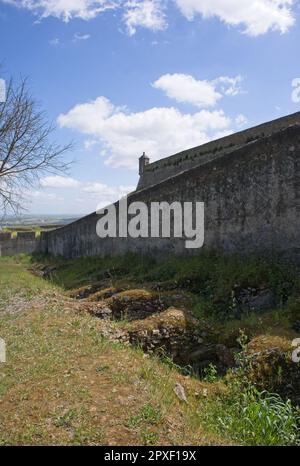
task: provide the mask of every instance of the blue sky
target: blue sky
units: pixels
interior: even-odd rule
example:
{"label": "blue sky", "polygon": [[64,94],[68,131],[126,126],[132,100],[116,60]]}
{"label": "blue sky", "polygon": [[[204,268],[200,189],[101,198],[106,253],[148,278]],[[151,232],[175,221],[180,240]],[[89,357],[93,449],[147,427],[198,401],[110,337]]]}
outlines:
{"label": "blue sky", "polygon": [[46,177],[40,180],[40,184],[29,192],[29,211],[34,213],[81,214],[92,212],[98,205],[105,205],[136,186],[138,178],[138,158],[144,150],[154,160],[232,132],[299,110],[300,104],[292,100],[292,80],[300,76],[299,48],[300,38],[298,0],[117,0],[0,0],[0,61],[4,64],[5,75],[29,76],[32,92],[57,126],[56,139],[63,143],[73,139],[75,146],[72,157],[76,160],[69,172],[60,177]]}

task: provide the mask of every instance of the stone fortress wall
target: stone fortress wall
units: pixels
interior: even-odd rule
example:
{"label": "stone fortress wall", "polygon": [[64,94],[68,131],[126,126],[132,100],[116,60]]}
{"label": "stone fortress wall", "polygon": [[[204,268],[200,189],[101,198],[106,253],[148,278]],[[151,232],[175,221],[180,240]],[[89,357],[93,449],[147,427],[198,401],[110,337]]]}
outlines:
{"label": "stone fortress wall", "polygon": [[[128,196],[128,202],[143,201],[148,205],[152,202],[186,202],[197,201],[205,203],[205,236],[204,249],[216,249],[221,251],[248,254],[253,252],[272,253],[280,254],[300,264],[300,196],[299,170],[300,150],[300,112],[209,144],[183,153],[189,157],[181,161],[179,154],[145,166],[140,167],[141,179],[137,189]],[[169,254],[191,254],[199,253],[199,249],[189,250],[185,248],[185,238],[99,238],[96,233],[96,224],[100,217],[95,212],[59,229],[42,233],[39,240],[26,241],[23,247],[45,253],[71,258],[89,256],[119,255],[130,251],[142,254],[150,254],[159,257]],[[22,249],[15,240],[9,239],[2,251],[14,251]],[[153,184],[148,174],[154,168],[165,164],[167,169],[158,170]],[[193,153],[198,155],[192,159],[190,157]],[[204,160],[203,155],[206,151],[208,155]],[[214,153],[215,147],[220,149]],[[9,248],[10,243],[16,245]]]}
{"label": "stone fortress wall", "polygon": [[34,252],[38,248],[39,244],[39,239],[34,232],[18,232],[16,237],[13,237],[11,233],[6,233],[0,232],[0,256],[12,256],[23,253],[30,254]]}
{"label": "stone fortress wall", "polygon": [[138,189],[142,189],[158,183],[183,171],[188,170],[196,166],[205,164],[217,158],[223,157],[226,153],[230,153],[235,149],[240,148],[259,139],[270,136],[276,132],[295,124],[300,124],[300,112],[293,114],[257,126],[219,139],[194,148],[189,149],[149,164],[145,167],[138,184]]}

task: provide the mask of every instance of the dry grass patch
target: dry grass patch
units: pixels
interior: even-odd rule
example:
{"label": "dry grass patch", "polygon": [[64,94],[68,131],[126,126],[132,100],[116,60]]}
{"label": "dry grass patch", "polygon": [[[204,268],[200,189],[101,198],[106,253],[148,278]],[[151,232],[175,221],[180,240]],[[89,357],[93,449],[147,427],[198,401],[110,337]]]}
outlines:
{"label": "dry grass patch", "polygon": [[[28,307],[21,313],[2,313],[0,319],[0,334],[7,344],[7,363],[0,365],[0,445],[83,445],[194,444],[228,444],[230,440],[208,433],[199,420],[193,420],[195,412],[204,410],[208,394],[202,395],[205,386],[209,392],[212,387],[195,380],[183,378],[177,371],[161,363],[155,358],[145,358],[141,351],[110,342],[101,336],[102,322],[86,314],[78,314],[70,307],[70,303],[57,288],[50,287],[38,277],[33,277],[18,264],[10,263],[10,294],[21,290],[18,280],[21,276],[22,286],[26,289],[26,279],[33,295],[38,289],[39,301],[28,301]],[[173,390],[178,380],[186,387],[189,404],[184,406],[177,398]],[[0,280],[5,276],[8,263],[0,262]],[[145,415],[145,406],[157,414],[154,422],[153,417]],[[141,421],[136,423],[129,421],[140,415]]]}

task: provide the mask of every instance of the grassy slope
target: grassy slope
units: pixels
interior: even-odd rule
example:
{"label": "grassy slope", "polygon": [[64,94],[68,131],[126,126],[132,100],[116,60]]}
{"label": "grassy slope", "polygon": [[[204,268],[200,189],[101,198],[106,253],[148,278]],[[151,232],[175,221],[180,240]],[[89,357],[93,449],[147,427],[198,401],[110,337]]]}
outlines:
{"label": "grassy slope", "polygon": [[[199,257],[181,258],[176,257],[160,262],[156,262],[149,258],[141,258],[131,254],[122,257],[101,259],[96,257],[79,259],[66,261],[61,259],[41,258],[37,261],[57,268],[51,276],[51,282],[67,291],[100,281],[105,283],[105,287],[128,287],[155,288],[159,284],[162,293],[175,287],[175,294],[179,288],[191,302],[192,309],[196,317],[210,321],[219,331],[223,336],[223,344],[234,335],[238,335],[240,328],[244,329],[249,337],[254,336],[263,332],[271,335],[282,336],[290,340],[298,336],[296,332],[291,329],[290,321],[300,319],[300,308],[299,304],[300,288],[300,277],[299,270],[281,264],[276,261],[268,261],[261,258],[253,257],[246,260],[237,256],[223,257],[213,253]],[[234,318],[234,307],[232,291],[236,285],[242,288],[258,288],[262,286],[272,291],[277,300],[277,307],[269,312],[245,313],[238,319]]]}
{"label": "grassy slope", "polygon": [[[231,440],[212,433],[202,426],[201,414],[210,400],[210,394],[220,391],[219,384],[211,385],[185,378],[173,369],[152,358],[145,358],[140,351],[110,343],[99,336],[100,321],[87,315],[77,315],[64,304],[64,296],[59,288],[33,276],[25,270],[23,263],[13,259],[0,259],[0,335],[7,343],[7,364],[0,364],[0,444],[127,444],[230,444]],[[186,388],[189,398],[189,405],[184,405],[176,397],[173,391],[176,381],[180,381]],[[208,397],[202,396],[204,388],[208,388]]]}
{"label": "grassy slope", "polygon": [[[100,280],[109,285],[119,285],[151,287],[159,282],[166,286],[174,283],[191,297],[195,314],[212,320],[226,340],[236,336],[239,328],[245,329],[246,333],[282,336],[289,340],[297,335],[291,330],[290,321],[300,310],[295,304],[299,291],[299,279],[297,273],[280,266],[255,259],[244,262],[237,258],[225,259],[214,256],[186,259],[175,259],[157,264],[150,260],[140,260],[133,256],[117,259],[84,259],[73,261],[45,260],[58,268],[47,282],[26,272],[27,261],[0,258],[0,336],[6,340],[8,349],[8,362],[0,367],[0,443],[9,444],[158,444],[280,444],[293,442],[294,427],[284,426],[281,419],[286,418],[294,422],[288,406],[276,403],[275,410],[271,401],[258,401],[251,396],[241,401],[239,387],[234,395],[227,393],[235,387],[226,387],[211,374],[211,383],[184,377],[171,365],[164,364],[155,358],[146,358],[140,351],[111,343],[100,337],[101,321],[84,314],[76,314],[65,296],[65,291]],[[241,321],[231,320],[231,289],[237,283],[241,286],[257,286],[262,284],[272,289],[278,298],[281,308],[261,315],[247,315]],[[189,401],[188,406],[179,401],[172,390],[178,381],[185,387]],[[269,431],[265,432],[263,422],[275,416]],[[246,418],[243,412],[247,412],[250,428],[245,435]],[[257,410],[264,412],[262,421],[258,421]],[[215,317],[219,312],[222,317],[221,322]]]}

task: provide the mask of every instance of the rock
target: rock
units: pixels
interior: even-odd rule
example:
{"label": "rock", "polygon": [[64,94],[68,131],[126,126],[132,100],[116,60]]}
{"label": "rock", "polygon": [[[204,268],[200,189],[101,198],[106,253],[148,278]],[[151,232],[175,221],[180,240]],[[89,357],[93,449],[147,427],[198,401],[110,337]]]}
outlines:
{"label": "rock", "polygon": [[268,336],[259,336],[251,340],[245,353],[245,358],[248,363],[247,376],[256,387],[261,391],[266,390],[274,393],[278,393],[284,399],[290,398],[295,404],[300,404],[300,363],[295,363],[292,359],[292,351],[291,342],[282,337]]}
{"label": "rock", "polygon": [[121,292],[124,291],[124,288],[108,287],[94,293],[90,294],[89,293],[88,300],[93,302],[97,301],[101,301],[116,295],[116,294]]}
{"label": "rock", "polygon": [[139,290],[129,290],[118,293],[111,297],[105,300],[106,304],[112,309],[112,315],[115,320],[120,320],[125,319],[130,321],[140,319],[144,319],[153,314],[156,314],[164,310],[164,305],[157,293],[147,291],[143,289]]}
{"label": "rock", "polygon": [[132,321],[127,329],[129,336],[129,340],[132,345],[141,347],[146,353],[158,352],[167,355],[173,359],[175,363],[182,365],[187,365],[188,358],[187,357],[193,349],[199,347],[198,341],[204,341],[201,335],[202,331],[199,321],[188,312],[182,309],[170,308],[165,311],[142,320]]}
{"label": "rock", "polygon": [[297,320],[293,322],[292,325],[293,330],[297,331],[295,332],[300,332],[300,320]]}
{"label": "rock", "polygon": [[68,293],[70,297],[75,299],[79,299],[79,300],[88,298],[91,294],[93,294],[98,291],[104,286],[103,282],[97,282],[92,284],[83,286],[73,290]]}
{"label": "rock", "polygon": [[217,357],[220,363],[227,368],[234,367],[235,364],[235,360],[233,351],[226,347],[225,345],[221,344],[217,344],[215,348]]}
{"label": "rock", "polygon": [[[118,329],[113,326],[105,325],[102,331],[103,335],[113,341],[118,341],[141,347],[145,353],[156,353],[172,358],[176,364],[183,366],[196,363],[197,367],[205,367],[212,363],[216,364],[221,371],[234,365],[234,359],[231,351],[224,345],[210,344],[211,336],[215,334],[208,324],[199,321],[189,312],[183,309],[177,309],[173,307],[163,310],[164,305],[157,294],[144,290],[128,290],[117,293],[100,301],[96,300],[101,296],[113,293],[116,289],[110,288],[98,292],[89,299],[83,300],[77,303],[78,310],[87,312],[105,321],[125,319],[130,322],[122,329]],[[84,293],[88,292],[85,287]]]}
{"label": "rock", "polygon": [[206,367],[211,363],[215,365],[220,373],[225,372],[229,368],[235,366],[235,360],[233,351],[228,348],[222,344],[211,344],[209,345],[203,345],[198,348],[190,353],[186,355],[186,361],[188,365],[195,365],[198,369],[202,369]]}
{"label": "rock", "polygon": [[96,317],[106,320],[111,320],[112,318],[112,310],[107,306],[105,302],[88,302],[84,302],[78,303],[80,311],[84,311]]}
{"label": "rock", "polygon": [[55,266],[45,266],[45,267],[42,272],[42,277],[45,278],[50,278],[52,274],[56,271],[57,271],[57,267]]}
{"label": "rock", "polygon": [[183,387],[180,383],[176,383],[174,390],[175,393],[180,400],[186,403],[188,403],[184,388]]}
{"label": "rock", "polygon": [[258,310],[266,310],[271,308],[276,305],[275,304],[275,298],[273,293],[269,290],[266,290],[251,298],[248,303],[251,310],[257,311]]}
{"label": "rock", "polygon": [[209,360],[215,360],[216,358],[217,353],[216,349],[216,345],[209,345],[207,346],[202,346],[196,350],[191,353],[188,357],[188,361],[191,363],[195,362],[199,362]]}
{"label": "rock", "polygon": [[[104,319],[133,321],[139,319],[144,319],[154,314],[160,313],[164,309],[164,305],[157,294],[143,290],[130,290],[117,292],[117,288],[107,288],[92,294],[91,293],[92,288],[84,287],[73,292],[73,297],[81,300],[79,310],[86,311],[95,316]],[[88,298],[84,300],[83,296],[88,296]],[[110,296],[105,298],[104,296]]]}
{"label": "rock", "polygon": [[97,317],[105,320],[110,319],[111,319],[112,314],[112,310],[110,308],[106,307],[101,307],[103,308],[98,308],[93,311],[92,314]]}
{"label": "rock", "polygon": [[264,311],[276,306],[276,299],[274,293],[269,289],[263,287],[257,288],[247,287],[249,288],[241,288],[236,284],[232,291],[231,302],[232,312],[234,317],[239,318],[243,313],[247,313],[253,311],[255,312],[260,311]]}
{"label": "rock", "polygon": [[35,275],[46,279],[50,278],[52,274],[58,270],[58,267],[56,266],[45,265],[39,264],[35,264],[33,267],[29,268],[30,272],[31,272]]}

